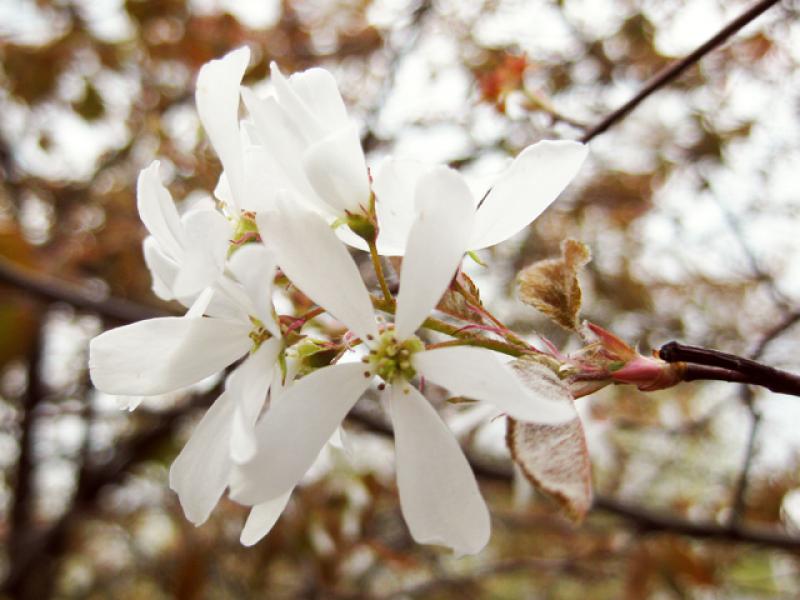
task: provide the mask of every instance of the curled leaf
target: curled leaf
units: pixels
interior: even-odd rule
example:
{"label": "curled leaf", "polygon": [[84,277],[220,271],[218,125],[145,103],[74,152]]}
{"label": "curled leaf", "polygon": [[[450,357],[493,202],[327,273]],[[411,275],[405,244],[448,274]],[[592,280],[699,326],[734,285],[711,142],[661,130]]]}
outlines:
{"label": "curled leaf", "polygon": [[[525,476],[539,491],[556,500],[570,518],[578,522],[582,521],[592,504],[591,467],[583,428],[576,411],[574,418],[558,425],[549,425],[520,421],[508,418],[506,439],[512,458],[520,467]],[[548,399],[568,403],[574,410],[573,399],[566,385],[562,382],[545,366],[528,360],[518,360],[511,364],[523,383],[530,388],[547,395]]]}
{"label": "curled leaf", "polygon": [[582,294],[578,278],[579,270],[592,259],[587,245],[572,239],[566,239],[561,246],[562,254],[561,258],[541,260],[523,269],[518,276],[519,296],[522,301],[534,307],[563,328],[576,332],[579,325],[579,314],[581,306]]}
{"label": "curled leaf", "polygon": [[480,297],[479,289],[471,279],[464,272],[458,272],[455,284],[450,286],[441,299],[436,308],[450,315],[468,321],[480,324],[484,322],[479,311],[483,307]]}

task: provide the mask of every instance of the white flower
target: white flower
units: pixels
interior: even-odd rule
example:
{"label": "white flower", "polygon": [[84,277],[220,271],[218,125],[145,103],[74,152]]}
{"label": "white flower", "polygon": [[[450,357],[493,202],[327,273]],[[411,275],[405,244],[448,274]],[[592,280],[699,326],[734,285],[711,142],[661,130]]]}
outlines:
{"label": "white flower", "polygon": [[426,399],[409,382],[417,373],[457,394],[488,402],[509,415],[524,421],[559,422],[572,416],[561,404],[538,398],[522,385],[495,353],[479,348],[458,346],[426,350],[414,333],[437,304],[453,278],[472,237],[475,212],[471,196],[462,179],[450,169],[438,168],[422,176],[416,189],[417,215],[410,231],[400,281],[394,328],[379,333],[369,295],[353,260],[328,226],[317,215],[300,209],[287,192],[279,195],[277,212],[259,216],[259,227],[276,255],[277,263],[297,287],[347,326],[370,348],[369,363],[342,363],[319,370],[292,384],[279,404],[267,411],[257,426],[258,449],[254,459],[238,467],[231,483],[232,498],[250,505],[283,496],[293,488],[313,462],[321,448],[377,374],[384,380],[395,434],[398,485],[402,510],[413,538],[422,543],[444,544],[461,554],[477,553],[489,541],[489,514],[474,477],[457,441]]}
{"label": "white flower", "polygon": [[225,391],[213,404],[172,466],[169,482],[178,494],[187,517],[197,525],[205,521],[227,485],[232,464],[250,459],[255,451],[254,427],[265,401],[283,344],[279,326],[273,314],[271,292],[276,263],[263,245],[248,245],[236,251],[227,267],[239,282],[224,277],[200,296],[186,316],[150,319],[108,331],[90,341],[90,375],[96,389],[113,394],[148,396],[170,392],[192,384],[218,372],[244,355],[249,355],[227,378]]}
{"label": "white flower", "polygon": [[143,242],[144,257],[153,279],[153,292],[164,300],[178,299],[188,305],[202,290],[215,282],[221,276],[232,233],[230,223],[214,209],[196,209],[179,216],[171,195],[161,182],[159,174],[159,162],[155,161],[139,174],[137,189],[137,204],[140,217],[150,234]]}
{"label": "white flower", "polygon": [[197,80],[195,99],[200,120],[223,166],[226,184],[230,189],[230,195],[224,199],[230,206],[232,216],[237,217],[251,190],[247,184],[245,172],[245,163],[239,124],[240,85],[250,59],[250,48],[242,47],[229,53],[220,59],[211,61],[202,66]]}
{"label": "white flower", "polygon": [[[505,171],[498,176],[486,195],[475,197],[470,194],[475,211],[474,225],[468,246],[468,250],[477,250],[491,246],[507,239],[529,225],[553,202],[575,176],[587,156],[587,147],[578,142],[544,140],[525,148]],[[379,252],[385,255],[403,255],[406,241],[417,208],[408,199],[413,198],[421,177],[432,169],[423,163],[412,160],[388,158],[376,170],[373,186],[376,197],[376,208],[380,230],[377,243]]]}
{"label": "white flower", "polygon": [[248,88],[242,88],[242,96],[254,124],[250,138],[256,147],[250,156],[254,163],[260,162],[262,168],[252,170],[266,174],[274,181],[272,189],[286,188],[295,192],[306,205],[332,220],[366,212],[369,205],[370,192],[368,174],[357,126],[350,120],[333,76],[322,68],[313,68],[293,75],[287,79],[273,62],[271,66],[271,78],[275,94],[261,99]]}

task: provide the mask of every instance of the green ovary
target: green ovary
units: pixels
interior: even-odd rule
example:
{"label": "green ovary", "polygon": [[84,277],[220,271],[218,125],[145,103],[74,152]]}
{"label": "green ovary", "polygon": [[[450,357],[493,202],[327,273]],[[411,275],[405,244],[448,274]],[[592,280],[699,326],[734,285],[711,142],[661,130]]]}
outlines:
{"label": "green ovary", "polygon": [[388,383],[395,383],[398,379],[411,380],[417,374],[413,367],[411,358],[414,353],[424,350],[424,344],[418,337],[413,336],[401,342],[397,341],[393,331],[387,331],[379,338],[377,347],[370,351],[367,361],[374,373]]}

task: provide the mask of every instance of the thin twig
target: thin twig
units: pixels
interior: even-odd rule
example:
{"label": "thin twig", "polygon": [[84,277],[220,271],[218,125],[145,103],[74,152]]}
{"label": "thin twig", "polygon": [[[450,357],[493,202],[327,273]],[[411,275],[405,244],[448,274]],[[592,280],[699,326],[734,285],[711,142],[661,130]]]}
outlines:
{"label": "thin twig", "polygon": [[590,129],[580,138],[582,142],[586,143],[602,133],[621,120],[631,112],[643,101],[653,93],[676,79],[690,67],[701,60],[704,56],[721,45],[730,37],[771,7],[779,2],[779,0],[761,0],[732,21],[704,43],[684,58],[674,62],[667,66],[650,79],[636,95],[623,105],[609,114]]}
{"label": "thin twig", "polygon": [[157,453],[174,435],[179,423],[191,410],[200,407],[207,407],[220,392],[219,384],[211,390],[194,398],[184,406],[158,415],[158,424],[117,444],[113,460],[101,466],[82,465],[72,504],[56,522],[44,531],[30,537],[16,553],[7,577],[0,588],[0,595],[8,594],[13,598],[22,597],[39,578],[52,576],[46,570],[57,562],[53,558],[61,555],[66,549],[70,529],[82,514],[94,506],[102,489],[110,485],[119,483],[133,467]]}
{"label": "thin twig", "polygon": [[[773,531],[742,527],[737,524],[725,526],[712,522],[698,522],[671,515],[662,511],[651,510],[602,495],[596,495],[592,510],[608,513],[624,519],[641,533],[670,533],[700,539],[740,542],[793,551],[800,552],[800,537],[795,537]],[[488,460],[466,450],[466,454],[474,472],[483,479],[509,483],[512,481],[512,468],[507,462],[500,463]],[[391,426],[380,415],[357,404],[347,417],[352,421],[357,422],[373,432],[382,435],[391,435]]]}
{"label": "thin twig", "polygon": [[659,357],[670,363],[685,363],[686,367],[683,378],[686,382],[707,379],[744,383],[761,386],[778,393],[800,396],[800,376],[756,361],[735,355],[701,347],[686,345],[673,341],[662,346],[659,351]]}
{"label": "thin twig", "polygon": [[28,353],[27,362],[28,379],[27,388],[21,400],[20,412],[20,424],[19,453],[15,470],[13,499],[10,509],[10,529],[8,543],[10,560],[13,564],[18,551],[24,544],[28,536],[32,521],[34,468],[35,470],[34,452],[36,421],[36,409],[43,399],[44,393],[41,372],[43,337],[43,328],[40,317],[31,347]]}
{"label": "thin twig", "polygon": [[18,266],[7,259],[0,257],[0,283],[5,283],[36,295],[47,300],[67,303],[77,308],[93,312],[115,323],[126,323],[155,317],[168,316],[167,312],[154,308],[148,307],[122,299],[110,297],[101,298],[94,294],[88,292],[85,288],[49,277]]}
{"label": "thin twig", "polygon": [[731,526],[737,526],[742,522],[746,507],[746,499],[749,486],[749,478],[756,451],[756,444],[762,420],[762,413],[755,408],[752,388],[746,385],[741,387],[742,393],[742,401],[750,414],[750,426],[743,463],[732,496],[732,508],[730,522]]}

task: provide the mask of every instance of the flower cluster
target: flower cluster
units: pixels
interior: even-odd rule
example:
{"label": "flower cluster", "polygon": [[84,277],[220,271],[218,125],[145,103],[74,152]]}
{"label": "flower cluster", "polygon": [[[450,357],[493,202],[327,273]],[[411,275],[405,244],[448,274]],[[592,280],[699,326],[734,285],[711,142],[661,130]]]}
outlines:
{"label": "flower cluster", "polygon": [[[287,78],[273,64],[271,72],[272,93],[264,98],[241,85],[250,54],[244,47],[204,66],[198,76],[196,98],[199,117],[225,170],[215,191],[218,204],[179,214],[153,163],[139,176],[137,208],[150,235],[143,244],[156,295],[187,306],[186,316],[151,319],[105,332],[90,342],[90,374],[99,391],[139,398],[178,390],[230,367],[223,392],[206,413],[170,470],[170,481],[190,521],[203,523],[227,488],[234,500],[253,507],[241,537],[244,544],[254,543],[269,531],[286,505],[290,495],[360,397],[371,387],[381,392],[394,429],[399,500],[411,534],[419,542],[445,545],[462,554],[479,552],[489,540],[489,514],[467,460],[452,433],[420,390],[419,382],[430,380],[458,396],[489,403],[516,421],[557,424],[575,417],[570,401],[525,384],[508,364],[508,357],[536,353],[493,318],[486,325],[485,310],[467,288],[459,268],[466,253],[491,246],[517,233],[535,219],[569,183],[585,158],[586,148],[577,142],[543,141],[524,149],[484,196],[473,196],[462,175],[449,168],[390,157],[370,177],[356,124],[349,118],[332,74],[316,67]],[[479,316],[466,324],[436,317],[436,311],[447,313],[443,298],[456,293]],[[379,289],[369,290],[347,245],[370,253]],[[305,299],[303,314],[279,314],[274,299],[294,297],[299,289]],[[396,295],[384,274],[381,256],[401,256]],[[325,340],[310,338],[308,323],[331,324],[331,317],[347,329],[329,327]],[[430,329],[447,335],[431,343]],[[248,115],[240,121],[240,100],[244,100]]]}

